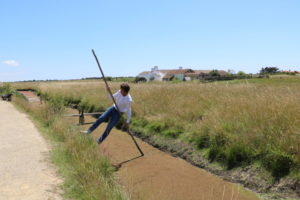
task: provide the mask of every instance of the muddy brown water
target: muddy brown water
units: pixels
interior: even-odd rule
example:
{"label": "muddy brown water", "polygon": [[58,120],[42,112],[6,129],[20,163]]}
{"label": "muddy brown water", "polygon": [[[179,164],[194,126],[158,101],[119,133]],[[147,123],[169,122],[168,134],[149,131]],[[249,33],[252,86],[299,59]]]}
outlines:
{"label": "muddy brown water", "polygon": [[[177,158],[159,150],[137,138],[136,139],[146,156],[141,157],[130,136],[126,133],[116,129],[113,129],[110,134],[103,143],[99,146],[99,150],[104,155],[109,157],[113,164],[117,165],[123,163],[116,173],[119,181],[129,192],[132,199],[145,200],[256,200],[260,199],[256,194],[246,189],[239,185],[228,182],[202,169],[196,167],[192,165],[180,158]],[[106,128],[106,124],[101,124],[89,137],[98,138]],[[92,122],[96,120],[91,117],[86,117],[86,122]],[[80,126],[83,130],[87,129],[90,125]],[[74,123],[78,122],[78,118],[73,118]]]}

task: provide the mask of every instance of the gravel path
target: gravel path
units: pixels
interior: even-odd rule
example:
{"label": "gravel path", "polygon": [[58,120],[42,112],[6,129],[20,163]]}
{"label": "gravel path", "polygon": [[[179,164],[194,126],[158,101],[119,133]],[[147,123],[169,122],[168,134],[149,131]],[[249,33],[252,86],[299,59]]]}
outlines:
{"label": "gravel path", "polygon": [[50,149],[49,146],[26,115],[18,111],[11,103],[0,101],[0,183],[0,200],[58,200],[62,199],[58,187],[61,182],[61,179],[57,177],[54,166],[51,165],[47,159],[47,155]]}

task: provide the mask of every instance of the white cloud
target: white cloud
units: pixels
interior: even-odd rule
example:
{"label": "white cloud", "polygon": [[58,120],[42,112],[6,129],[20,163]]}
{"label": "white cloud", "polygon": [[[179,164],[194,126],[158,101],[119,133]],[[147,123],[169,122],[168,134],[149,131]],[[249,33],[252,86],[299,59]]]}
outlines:
{"label": "white cloud", "polygon": [[18,62],[14,60],[5,60],[7,61],[3,61],[2,63],[7,65],[14,66],[19,66],[19,62]]}

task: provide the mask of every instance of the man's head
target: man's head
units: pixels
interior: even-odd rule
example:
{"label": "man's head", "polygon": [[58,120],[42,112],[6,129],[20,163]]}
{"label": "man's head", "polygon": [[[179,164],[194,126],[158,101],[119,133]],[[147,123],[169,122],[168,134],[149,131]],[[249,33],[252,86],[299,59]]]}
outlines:
{"label": "man's head", "polygon": [[130,86],[126,83],[122,83],[120,86],[121,93],[124,97],[125,96],[129,93],[130,89]]}

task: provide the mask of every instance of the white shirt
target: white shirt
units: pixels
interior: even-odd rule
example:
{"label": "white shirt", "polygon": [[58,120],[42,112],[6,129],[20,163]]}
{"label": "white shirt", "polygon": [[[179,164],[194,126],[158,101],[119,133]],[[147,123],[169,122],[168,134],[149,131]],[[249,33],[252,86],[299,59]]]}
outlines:
{"label": "white shirt", "polygon": [[[114,98],[116,102],[121,113],[126,112],[126,122],[129,123],[130,123],[131,115],[131,102],[133,101],[131,96],[129,95],[131,94],[129,94],[125,96],[122,95],[120,90],[114,94],[113,95]],[[116,108],[115,104],[114,105]]]}

